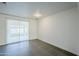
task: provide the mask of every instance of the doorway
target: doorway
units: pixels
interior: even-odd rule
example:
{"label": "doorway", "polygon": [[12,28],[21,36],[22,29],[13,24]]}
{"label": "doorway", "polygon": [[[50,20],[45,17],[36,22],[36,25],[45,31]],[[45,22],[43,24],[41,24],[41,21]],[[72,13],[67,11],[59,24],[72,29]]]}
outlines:
{"label": "doorway", "polygon": [[29,22],[16,20],[7,20],[7,41],[6,39],[7,43],[6,41],[7,45],[8,43],[12,43],[26,40],[29,40]]}

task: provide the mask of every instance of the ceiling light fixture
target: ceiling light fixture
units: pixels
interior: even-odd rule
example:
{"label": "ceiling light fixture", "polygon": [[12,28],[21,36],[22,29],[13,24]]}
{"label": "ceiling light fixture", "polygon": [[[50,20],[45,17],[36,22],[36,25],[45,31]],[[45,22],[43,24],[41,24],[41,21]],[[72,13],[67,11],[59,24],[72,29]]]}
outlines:
{"label": "ceiling light fixture", "polygon": [[42,17],[42,16],[39,10],[37,10],[34,15],[35,18],[38,18]]}

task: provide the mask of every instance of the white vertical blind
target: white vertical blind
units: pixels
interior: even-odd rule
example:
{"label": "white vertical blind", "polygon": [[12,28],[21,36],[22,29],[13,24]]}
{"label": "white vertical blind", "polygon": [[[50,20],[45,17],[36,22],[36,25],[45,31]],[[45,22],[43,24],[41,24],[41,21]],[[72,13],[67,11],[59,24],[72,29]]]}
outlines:
{"label": "white vertical blind", "polygon": [[29,27],[29,23],[27,22],[14,20],[8,20],[7,23],[7,43],[11,43],[21,41],[30,39],[29,38],[29,33],[28,29]]}

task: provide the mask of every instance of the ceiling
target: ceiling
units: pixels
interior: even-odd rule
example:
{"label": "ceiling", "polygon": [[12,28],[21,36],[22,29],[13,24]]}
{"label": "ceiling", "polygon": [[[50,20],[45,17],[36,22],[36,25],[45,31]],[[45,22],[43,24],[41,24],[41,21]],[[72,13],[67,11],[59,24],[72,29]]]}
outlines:
{"label": "ceiling", "polygon": [[48,16],[62,11],[70,9],[74,7],[77,7],[77,3],[75,2],[8,2],[5,4],[4,5],[1,1],[0,3],[0,13],[11,14],[9,15],[14,15],[22,17],[32,17],[33,15],[36,11],[36,10],[40,10],[40,13],[44,16]]}

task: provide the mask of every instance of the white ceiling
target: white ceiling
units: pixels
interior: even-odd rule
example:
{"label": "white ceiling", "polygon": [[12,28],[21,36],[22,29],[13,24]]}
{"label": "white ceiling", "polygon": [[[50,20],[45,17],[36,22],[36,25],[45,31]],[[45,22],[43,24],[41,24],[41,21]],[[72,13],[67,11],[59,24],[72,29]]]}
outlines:
{"label": "white ceiling", "polygon": [[37,9],[39,9],[41,14],[44,16],[48,16],[62,11],[70,9],[74,7],[77,7],[77,3],[75,2],[8,2],[5,4],[4,5],[1,1],[0,3],[0,13],[3,13],[13,15],[24,17],[30,17],[34,14]]}

